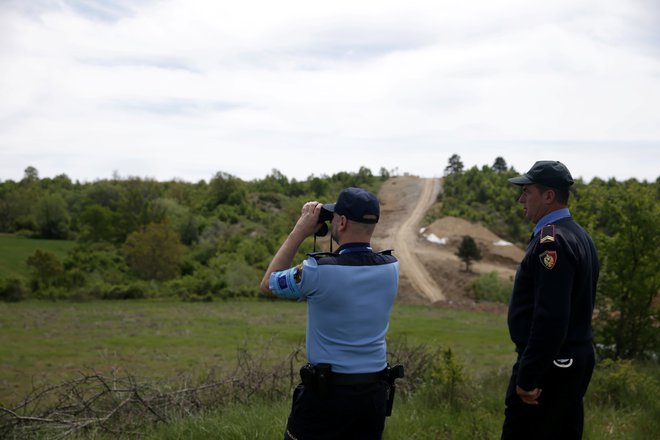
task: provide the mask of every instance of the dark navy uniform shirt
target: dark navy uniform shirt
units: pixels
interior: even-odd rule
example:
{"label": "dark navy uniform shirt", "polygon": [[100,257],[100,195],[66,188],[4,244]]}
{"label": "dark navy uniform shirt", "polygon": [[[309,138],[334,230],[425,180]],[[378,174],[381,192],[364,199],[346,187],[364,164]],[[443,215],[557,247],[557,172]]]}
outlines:
{"label": "dark navy uniform shirt", "polygon": [[571,357],[571,353],[592,344],[592,331],[591,322],[599,273],[599,264],[595,246],[588,233],[566,212],[567,216],[540,227],[540,232],[531,239],[523,259],[517,271],[508,311],[508,323],[510,335],[520,356],[517,385],[527,390],[542,386],[542,378],[554,359]]}

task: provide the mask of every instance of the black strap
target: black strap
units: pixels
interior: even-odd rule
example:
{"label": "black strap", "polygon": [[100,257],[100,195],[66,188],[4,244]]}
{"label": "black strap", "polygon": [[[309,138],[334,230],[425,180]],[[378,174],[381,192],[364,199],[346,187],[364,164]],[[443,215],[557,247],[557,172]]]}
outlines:
{"label": "black strap", "polygon": [[339,373],[332,373],[332,383],[335,385],[355,385],[370,384],[379,382],[387,379],[387,369],[374,373],[347,374]]}

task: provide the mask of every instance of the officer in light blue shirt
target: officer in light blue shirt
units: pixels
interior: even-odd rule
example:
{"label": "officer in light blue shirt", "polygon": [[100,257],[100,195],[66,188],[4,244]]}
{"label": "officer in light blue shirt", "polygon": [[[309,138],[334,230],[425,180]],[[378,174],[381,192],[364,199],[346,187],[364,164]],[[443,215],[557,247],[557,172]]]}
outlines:
{"label": "officer in light blue shirt", "polygon": [[[384,374],[387,370],[386,339],[391,308],[397,293],[400,264],[390,252],[374,252],[369,244],[380,215],[379,202],[373,193],[360,188],[346,188],[340,193],[336,203],[324,205],[315,201],[306,203],[295,226],[272,260],[261,283],[261,290],[273,296],[307,302],[307,324],[306,347],[309,364],[301,369],[303,383],[296,388],[284,439],[306,438],[381,439],[384,427],[389,389]],[[311,254],[302,264],[292,267],[295,254],[305,239],[315,233],[322,226],[318,219],[331,216],[331,238],[340,245],[336,253]]]}

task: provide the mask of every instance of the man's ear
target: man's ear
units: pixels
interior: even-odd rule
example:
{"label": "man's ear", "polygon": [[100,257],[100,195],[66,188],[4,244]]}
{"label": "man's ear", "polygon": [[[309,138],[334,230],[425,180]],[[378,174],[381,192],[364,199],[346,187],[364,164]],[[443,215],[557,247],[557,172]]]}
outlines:
{"label": "man's ear", "polygon": [[346,216],[341,215],[339,219],[339,230],[341,231],[345,230],[349,222]]}
{"label": "man's ear", "polygon": [[556,198],[556,194],[555,190],[551,188],[542,193],[543,200],[546,204],[550,204],[554,202]]}

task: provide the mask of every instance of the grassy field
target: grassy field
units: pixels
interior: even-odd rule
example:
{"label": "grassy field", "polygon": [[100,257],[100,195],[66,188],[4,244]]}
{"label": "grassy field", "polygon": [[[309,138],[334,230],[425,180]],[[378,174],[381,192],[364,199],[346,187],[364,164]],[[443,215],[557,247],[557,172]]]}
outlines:
{"label": "grassy field", "polygon": [[34,253],[38,249],[50,252],[60,257],[64,257],[68,250],[75,246],[75,242],[62,240],[52,240],[32,239],[6,234],[0,234],[0,278],[23,277],[28,277],[28,268],[26,264],[26,259]]}
{"label": "grassy field", "polygon": [[[141,301],[97,301],[80,303],[31,301],[18,303],[0,303],[0,395],[4,401],[13,400],[25,394],[34,385],[62,381],[88,368],[105,373],[114,369],[140,376],[145,375],[167,378],[184,371],[202,375],[211,368],[231,369],[235,365],[239,349],[247,349],[275,362],[281,361],[299,347],[304,347],[306,304],[283,301],[240,301],[201,303],[145,300]],[[392,315],[389,338],[392,343],[405,340],[409,344],[424,344],[451,346],[476,374],[509,365],[513,357],[503,316],[484,313],[406,305],[395,305]]]}
{"label": "grassy field", "polygon": [[[60,383],[90,371],[107,374],[112,370],[142,378],[167,380],[183,373],[202,378],[212,369],[229,374],[235,369],[239,353],[244,350],[279,365],[294,351],[304,346],[306,312],[304,303],[260,300],[238,300],[208,303],[145,300],[141,301],[96,301],[80,303],[33,301],[0,304],[0,405],[7,407],[23,398],[32,387]],[[442,384],[424,382],[414,393],[397,397],[393,416],[387,420],[384,439],[498,439],[503,417],[503,397],[514,356],[506,328],[505,316],[491,313],[396,304],[393,310],[389,334],[390,348],[399,344],[450,347],[464,367],[465,379],[450,395]],[[586,401],[585,439],[639,439],[660,438],[659,406],[655,397],[660,390],[657,378],[657,365],[617,364],[597,367]],[[257,394],[242,402],[231,401],[220,407],[210,408],[156,425],[141,423],[140,439],[262,439],[281,438],[290,406],[290,394],[269,398]],[[103,440],[117,437],[95,430],[85,432],[82,438]],[[48,433],[29,438],[50,438]]]}

